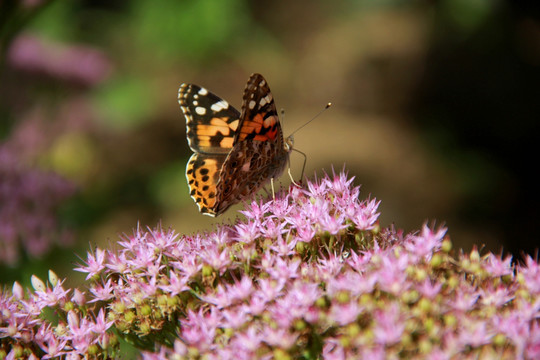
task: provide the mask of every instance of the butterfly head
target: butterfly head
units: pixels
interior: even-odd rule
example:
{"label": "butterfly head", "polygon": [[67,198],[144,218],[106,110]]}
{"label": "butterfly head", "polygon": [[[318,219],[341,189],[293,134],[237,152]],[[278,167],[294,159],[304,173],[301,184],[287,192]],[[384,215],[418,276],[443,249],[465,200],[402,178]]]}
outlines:
{"label": "butterfly head", "polygon": [[284,144],[284,148],[286,152],[289,152],[293,150],[294,144],[294,137],[292,134],[286,138],[285,139]]}

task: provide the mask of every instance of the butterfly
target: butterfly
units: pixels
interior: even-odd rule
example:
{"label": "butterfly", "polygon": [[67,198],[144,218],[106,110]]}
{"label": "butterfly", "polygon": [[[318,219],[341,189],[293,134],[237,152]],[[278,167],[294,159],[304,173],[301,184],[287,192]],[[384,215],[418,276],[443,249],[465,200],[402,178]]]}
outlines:
{"label": "butterfly", "polygon": [[244,93],[241,113],[224,100],[202,87],[192,84],[181,84],[178,93],[178,100],[186,120],[186,130],[189,146],[194,153],[189,160],[186,169],[186,176],[191,196],[203,215],[218,216],[224,212],[231,206],[249,197],[270,181],[280,176],[287,166],[293,145],[292,136],[284,139],[273,96],[266,80],[259,74],[252,74],[247,83]]}

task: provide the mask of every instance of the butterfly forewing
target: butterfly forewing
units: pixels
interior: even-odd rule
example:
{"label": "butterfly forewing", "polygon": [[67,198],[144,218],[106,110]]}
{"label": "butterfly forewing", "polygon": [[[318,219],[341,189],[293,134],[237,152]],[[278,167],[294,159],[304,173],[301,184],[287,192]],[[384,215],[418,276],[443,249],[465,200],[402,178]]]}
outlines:
{"label": "butterfly forewing", "polygon": [[193,84],[182,84],[179,89],[178,96],[179,103],[186,119],[186,132],[189,145],[194,152],[227,154],[233,146],[234,137],[239,123],[240,113],[226,101],[205,89]]}
{"label": "butterfly forewing", "polygon": [[259,141],[282,141],[282,132],[272,93],[266,80],[259,74],[253,74],[248,81],[243,97],[243,101],[240,128],[235,137],[235,144],[246,139],[253,139]]}
{"label": "butterfly forewing", "polygon": [[283,136],[272,94],[266,80],[259,74],[253,74],[248,81],[244,94],[240,126],[235,137],[234,145],[223,165],[221,174],[217,187],[218,200],[215,209],[217,214],[224,212],[229,206],[255,193],[271,179],[280,176],[287,163],[288,153],[283,147]]}

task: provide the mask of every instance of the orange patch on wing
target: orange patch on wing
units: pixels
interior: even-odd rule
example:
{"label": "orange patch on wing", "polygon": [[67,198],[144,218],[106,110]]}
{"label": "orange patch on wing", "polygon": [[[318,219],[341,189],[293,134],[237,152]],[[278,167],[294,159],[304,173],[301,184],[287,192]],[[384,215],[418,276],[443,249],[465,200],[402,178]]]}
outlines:
{"label": "orange patch on wing", "polygon": [[219,132],[225,136],[230,136],[231,129],[223,119],[217,118],[213,118],[209,125],[205,124],[200,124],[196,126],[196,133],[199,137],[206,136],[216,136]]}
{"label": "orange patch on wing", "polygon": [[240,120],[238,119],[236,120],[235,120],[229,123],[228,126],[234,131],[236,131],[238,127]]}
{"label": "orange patch on wing", "polygon": [[225,148],[232,148],[233,146],[234,138],[232,137],[226,137],[225,139],[224,137],[220,143],[220,147]]}
{"label": "orange patch on wing", "polygon": [[233,144],[233,131],[226,121],[226,118],[214,118],[210,120],[210,124],[200,124],[196,126],[196,131],[195,131],[198,141],[199,147],[209,147],[216,146],[212,144],[212,140],[217,136],[223,137],[220,143],[220,147],[225,148],[232,148]]}
{"label": "orange patch on wing", "polygon": [[226,128],[230,128],[230,127],[227,122],[227,118],[226,118],[215,117],[210,120],[210,125],[214,127],[218,127],[222,128],[222,127]]}
{"label": "orange patch on wing", "polygon": [[239,139],[243,140],[249,135],[255,133],[256,135],[252,138],[255,140],[260,141],[275,140],[278,134],[278,129],[277,125],[273,130],[269,130],[278,122],[277,116],[271,116],[266,119],[264,119],[265,114],[256,114],[252,119],[244,121],[240,133]]}

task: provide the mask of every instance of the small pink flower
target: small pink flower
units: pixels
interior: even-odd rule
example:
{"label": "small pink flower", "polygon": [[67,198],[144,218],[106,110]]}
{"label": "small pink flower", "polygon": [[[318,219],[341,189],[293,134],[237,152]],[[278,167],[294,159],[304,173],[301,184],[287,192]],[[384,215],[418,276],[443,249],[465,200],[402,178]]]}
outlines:
{"label": "small pink flower", "polygon": [[286,279],[278,279],[258,278],[259,291],[257,295],[266,302],[274,300],[281,292],[286,282]]}
{"label": "small pink flower", "polygon": [[424,296],[429,299],[434,299],[436,295],[440,293],[442,287],[442,283],[433,282],[429,279],[425,279],[423,283],[420,284],[417,288],[420,294]]}
{"label": "small pink flower", "polygon": [[255,327],[250,327],[246,331],[238,333],[233,339],[231,343],[232,347],[240,350],[241,351],[245,351],[252,356],[251,359],[255,355],[255,351],[260,347],[263,339],[262,335]]}
{"label": "small pink flower", "polygon": [[203,351],[210,349],[217,327],[222,321],[222,315],[217,312],[212,311],[204,313],[202,309],[197,312],[189,311],[188,312],[185,320],[181,321],[182,325],[181,337],[185,340],[186,343],[197,347]]}
{"label": "small pink flower", "polygon": [[219,309],[225,308],[231,305],[233,301],[232,300],[229,292],[225,289],[224,285],[219,284],[213,293],[209,293],[201,296],[204,301],[214,305]]}
{"label": "small pink flower", "polygon": [[225,248],[220,251],[217,246],[213,245],[205,249],[199,254],[204,263],[210,265],[214,269],[218,271],[218,273],[223,274],[226,270],[231,261],[230,258],[229,249]]}
{"label": "small pink flower", "polygon": [[479,289],[478,293],[480,296],[479,301],[482,305],[487,307],[492,306],[500,307],[507,303],[513,299],[513,292],[508,288],[504,286],[498,286],[495,290],[491,286],[487,286]]}
{"label": "small pink flower", "polygon": [[526,258],[526,264],[524,267],[520,267],[521,273],[523,274],[525,281],[525,285],[529,291],[536,293],[540,293],[540,265],[538,262],[534,261],[532,257],[528,255]]}
{"label": "small pink flower", "polygon": [[251,279],[247,276],[243,276],[239,282],[235,282],[233,285],[228,287],[227,289],[229,296],[232,301],[249,299],[253,291],[253,284]]}
{"label": "small pink flower", "polygon": [[446,233],[447,229],[443,227],[439,228],[437,231],[433,231],[424,223],[421,234],[417,236],[413,236],[410,241],[406,243],[406,248],[413,254],[417,256],[426,258],[428,261],[431,257],[432,253],[437,251],[441,248],[442,241]]}
{"label": "small pink flower", "polygon": [[353,322],[357,319],[360,314],[361,314],[362,310],[356,301],[352,301],[343,304],[336,302],[331,307],[329,315],[330,319],[341,326],[344,326]]}
{"label": "small pink flower", "polygon": [[288,231],[285,228],[287,224],[284,222],[279,222],[278,220],[271,218],[267,218],[262,224],[260,228],[262,237],[263,236],[271,239],[282,238],[280,237]]}
{"label": "small pink flower", "polygon": [[277,328],[277,329],[270,327],[265,327],[263,330],[262,342],[263,341],[272,346],[276,346],[276,347],[284,349],[288,349],[295,345],[296,340],[297,342],[298,335],[290,332],[283,328]]}
{"label": "small pink flower", "polygon": [[109,279],[104,283],[98,283],[94,284],[94,286],[89,289],[90,293],[94,296],[94,299],[90,300],[90,302],[103,301],[111,299],[114,297],[114,286],[111,279]]}
{"label": "small pink flower", "polygon": [[356,212],[351,220],[355,223],[359,230],[372,230],[376,223],[380,214],[377,211],[380,201],[373,200],[364,202],[358,205],[354,204]]}
{"label": "small pink flower", "polygon": [[175,272],[171,270],[169,273],[169,285],[159,285],[158,287],[164,291],[174,296],[179,294],[184,291],[188,291],[190,289],[187,285],[189,280],[185,277],[181,277]]}
{"label": "small pink flower", "polygon": [[240,213],[241,213],[249,219],[253,220],[254,221],[261,222],[270,205],[269,201],[264,203],[260,202],[252,201],[251,203],[246,205],[246,210],[241,210]]}
{"label": "small pink flower", "polygon": [[108,261],[105,266],[110,270],[117,273],[124,273],[128,271],[129,267],[128,268],[126,253],[124,252],[117,253],[111,252],[109,252],[107,258]]}
{"label": "small pink flower", "polygon": [[405,329],[405,325],[401,318],[400,309],[395,303],[393,303],[383,310],[377,311],[374,316],[375,322],[374,334],[376,343],[383,345],[391,345],[400,341]]}
{"label": "small pink flower", "polygon": [[458,289],[455,297],[451,299],[448,299],[447,305],[455,310],[466,312],[472,310],[475,306],[480,295],[476,293],[472,293],[465,289]]}
{"label": "small pink flower", "polygon": [[459,330],[460,332],[459,339],[463,345],[468,345],[474,347],[478,347],[489,343],[493,335],[494,335],[492,331],[488,331],[486,323],[477,321],[473,322],[468,322],[462,323]]}
{"label": "small pink flower", "polygon": [[37,297],[36,303],[42,308],[46,306],[52,307],[56,305],[62,306],[67,300],[67,295],[71,289],[65,290],[62,286],[63,281],[59,281],[53,288],[47,288],[43,291],[36,291],[35,293]]}
{"label": "small pink flower", "polygon": [[95,276],[99,275],[105,268],[106,251],[98,248],[96,251],[95,256],[92,252],[88,252],[87,255],[86,266],[80,266],[74,269],[76,271],[88,273],[86,280],[88,280]]}
{"label": "small pink flower", "polygon": [[107,330],[113,325],[113,321],[105,321],[105,313],[103,309],[101,309],[96,317],[95,323],[90,325],[91,331],[97,335],[97,340],[102,347],[106,348],[108,343],[109,335],[108,337]]}
{"label": "small pink flower", "polygon": [[343,267],[343,263],[341,257],[337,255],[332,253],[327,255],[327,257],[322,257],[318,259],[318,263],[316,267],[322,279],[326,281],[330,281],[336,277],[342,271]]}
{"label": "small pink flower", "polygon": [[276,258],[276,261],[273,267],[267,268],[266,270],[271,277],[277,280],[283,279],[284,280],[297,278],[298,274],[298,269],[300,264],[300,260],[292,261],[286,261],[281,258]]}
{"label": "small pink flower", "polygon": [[248,322],[251,318],[247,312],[245,307],[237,307],[232,309],[226,309],[222,311],[223,319],[222,327],[227,328],[238,329]]}
{"label": "small pink flower", "polygon": [[270,205],[269,209],[277,219],[283,219],[287,217],[289,213],[293,210],[293,208],[290,204],[290,202],[289,195],[285,195],[280,197],[276,197],[273,201],[269,203]]}
{"label": "small pink flower", "polygon": [[499,257],[493,254],[489,254],[486,259],[485,268],[491,275],[495,277],[504,276],[513,274],[512,260],[512,256],[508,256],[504,259],[502,259],[502,253]]}
{"label": "small pink flower", "polygon": [[378,271],[374,274],[377,283],[383,291],[398,295],[405,291],[410,287],[410,283],[406,281],[407,277],[405,269],[408,264],[408,259],[406,255],[402,255],[397,259],[392,256],[382,256],[382,265]]}
{"label": "small pink flower", "polygon": [[46,354],[41,359],[47,359],[59,357],[67,353],[65,350],[67,342],[67,339],[60,339],[55,336],[52,332],[48,331],[43,333],[40,341],[38,342],[40,347]]}
{"label": "small pink flower", "polygon": [[295,249],[296,243],[295,239],[285,239],[279,234],[275,241],[273,245],[270,246],[270,250],[274,251],[275,252],[281,256],[290,256],[295,254],[296,253]]}

